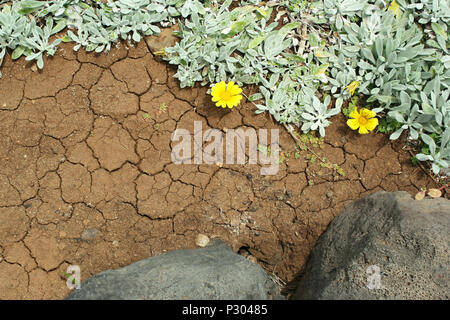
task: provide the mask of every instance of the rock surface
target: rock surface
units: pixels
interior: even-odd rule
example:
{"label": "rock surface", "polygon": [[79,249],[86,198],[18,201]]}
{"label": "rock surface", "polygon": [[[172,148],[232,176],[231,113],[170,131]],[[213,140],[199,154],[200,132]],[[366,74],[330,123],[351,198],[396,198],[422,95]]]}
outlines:
{"label": "rock surface", "polygon": [[170,47],[174,46],[178,39],[173,33],[174,31],[178,31],[179,29],[178,25],[175,25],[169,28],[163,28],[158,36],[149,36],[145,38],[145,40],[149,49],[152,53],[160,51],[168,47]]}
{"label": "rock surface", "polygon": [[413,200],[410,195],[404,192],[387,193],[378,192],[354,202],[334,219],[313,250],[305,270],[300,278],[296,291],[293,295],[292,299],[450,299],[449,285],[449,259],[450,201],[442,198],[417,201]]}
{"label": "rock surface", "polygon": [[279,289],[261,267],[232,252],[224,242],[215,239],[208,247],[198,249],[178,250],[142,260],[117,270],[109,270],[99,273],[81,284],[81,289],[75,290],[65,299],[71,300],[86,299],[175,299],[209,299],[213,300],[224,299],[271,299],[278,296]]}

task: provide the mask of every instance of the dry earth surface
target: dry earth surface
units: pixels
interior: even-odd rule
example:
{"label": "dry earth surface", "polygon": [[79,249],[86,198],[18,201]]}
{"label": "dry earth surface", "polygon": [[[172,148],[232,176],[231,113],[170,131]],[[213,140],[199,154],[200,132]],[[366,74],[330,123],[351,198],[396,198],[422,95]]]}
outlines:
{"label": "dry earth surface", "polygon": [[[414,194],[422,187],[434,187],[433,181],[418,167],[413,167],[400,142],[391,142],[382,134],[359,135],[347,128],[343,117],[336,117],[323,143],[314,149],[345,170],[345,177],[304,158],[304,153],[296,160],[294,140],[266,114],[256,115],[250,102],[228,111],[216,108],[203,88],[179,89],[173,69],[153,57],[144,41],[135,48],[120,47],[105,55],[74,53],[68,44],[63,45],[54,58],[46,59],[44,71],[39,71],[22,59],[13,63],[7,56],[3,68],[0,89],[0,299],[62,299],[69,293],[64,275],[69,264],[80,265],[82,281],[103,270],[122,267],[136,261],[172,250],[195,247],[195,238],[200,233],[225,240],[235,251],[245,255],[284,281],[290,281],[303,266],[317,239],[346,203],[379,190],[404,190]],[[224,132],[231,128],[279,128],[282,152],[288,156],[275,176],[260,176],[260,165],[176,165],[171,162],[171,134],[177,127],[193,131],[193,121],[202,121],[203,129],[216,128]]]}

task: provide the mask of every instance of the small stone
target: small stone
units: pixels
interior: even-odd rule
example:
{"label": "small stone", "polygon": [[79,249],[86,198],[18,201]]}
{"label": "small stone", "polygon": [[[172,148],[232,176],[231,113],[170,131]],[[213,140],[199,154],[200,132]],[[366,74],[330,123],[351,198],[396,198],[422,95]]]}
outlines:
{"label": "small stone", "polygon": [[437,198],[441,197],[442,193],[439,189],[438,189],[433,188],[428,190],[428,194],[430,197]]}
{"label": "small stone", "polygon": [[154,52],[158,52],[164,50],[165,48],[174,46],[178,39],[177,38],[173,33],[175,31],[179,30],[179,29],[178,25],[174,25],[174,26],[170,28],[163,28],[158,36],[149,36],[145,38],[148,47],[152,53]]}
{"label": "small stone", "polygon": [[117,240],[114,240],[112,243],[112,244],[114,247],[118,247],[119,243]]}
{"label": "small stone", "polygon": [[209,237],[203,234],[198,234],[196,238],[196,245],[200,247],[206,247],[209,243],[210,241]]}
{"label": "small stone", "polygon": [[257,263],[257,258],[251,255],[250,255],[246,257],[249,261],[253,263]]}
{"label": "small stone", "polygon": [[425,197],[425,192],[423,191],[418,192],[415,196],[415,200],[423,200]]}
{"label": "small stone", "polygon": [[326,197],[330,199],[333,197],[334,193],[332,191],[328,191],[326,194]]}
{"label": "small stone", "polygon": [[67,235],[68,234],[64,231],[60,231],[59,233],[59,237],[61,238],[65,238]]}
{"label": "small stone", "polygon": [[341,142],[345,144],[346,142],[347,144],[347,141],[345,137],[342,137],[341,140]]}
{"label": "small stone", "polygon": [[251,174],[247,174],[247,178],[249,181],[252,180],[252,175]]}
{"label": "small stone", "polygon": [[235,215],[231,217],[230,222],[231,226],[236,227],[240,224],[240,217],[237,215]]}
{"label": "small stone", "polygon": [[90,241],[94,240],[97,235],[99,231],[97,229],[93,228],[91,229],[84,230],[82,234],[81,235],[81,239],[85,241]]}
{"label": "small stone", "polygon": [[31,71],[34,72],[38,71],[37,70],[37,66],[35,65],[34,65],[31,67]]}

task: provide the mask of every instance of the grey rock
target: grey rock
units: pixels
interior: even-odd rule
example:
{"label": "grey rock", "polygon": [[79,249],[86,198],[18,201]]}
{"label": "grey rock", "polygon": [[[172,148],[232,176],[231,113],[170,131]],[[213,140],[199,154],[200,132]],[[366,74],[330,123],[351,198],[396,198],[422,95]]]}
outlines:
{"label": "grey rock", "polygon": [[331,223],[326,231],[320,238],[312,251],[304,272],[299,277],[298,286],[291,298],[296,299],[449,299],[449,262],[450,201],[443,198],[416,201],[406,192],[387,193],[378,192],[354,202],[343,210]]}
{"label": "grey rock", "polygon": [[117,270],[107,270],[96,275],[83,282],[80,289],[75,289],[66,299],[70,300],[89,299],[156,299],[165,300],[194,299],[199,300],[208,299],[212,300],[225,299],[266,299],[279,298],[279,289],[261,267],[232,252],[224,242],[215,240],[211,241],[211,245],[204,248],[184,250],[177,250],[142,260]]}
{"label": "grey rock", "polygon": [[145,40],[149,49],[152,53],[155,52],[161,51],[166,48],[174,46],[178,39],[173,33],[174,31],[178,31],[179,29],[178,25],[175,25],[169,28],[165,28],[161,29],[161,31],[159,35],[155,36],[149,36],[145,37]]}

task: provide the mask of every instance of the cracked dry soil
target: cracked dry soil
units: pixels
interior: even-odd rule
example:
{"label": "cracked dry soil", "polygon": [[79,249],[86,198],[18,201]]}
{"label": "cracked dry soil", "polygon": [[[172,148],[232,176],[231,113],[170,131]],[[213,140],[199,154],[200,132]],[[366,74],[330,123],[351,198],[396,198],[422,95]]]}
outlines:
{"label": "cracked dry soil", "polygon": [[[145,43],[141,42],[137,47],[128,49],[123,45],[107,54],[97,56],[83,52],[74,53],[69,45],[63,45],[55,56],[46,60],[44,71],[37,71],[22,59],[15,62],[6,57],[0,87],[0,299],[62,299],[69,293],[64,275],[69,264],[80,265],[82,281],[103,270],[122,267],[136,261],[171,250],[195,247],[195,238],[200,233],[225,240],[235,251],[248,256],[284,281],[289,281],[304,265],[311,249],[328,224],[346,203],[378,190],[404,190],[414,194],[422,187],[432,187],[433,183],[420,168],[411,166],[408,154],[401,149],[402,142],[390,142],[386,136],[379,134],[360,136],[347,128],[343,118],[336,118],[319,150],[332,162],[345,169],[345,176],[335,175],[331,170],[306,160],[293,158],[295,143],[285,130],[273,122],[267,114],[256,115],[250,102],[228,111],[216,108],[204,88],[180,89],[170,66],[153,58]],[[174,165],[170,160],[171,134],[177,127],[193,131],[193,122],[202,120],[203,129],[214,128],[222,130],[241,127],[264,128],[280,128],[281,151],[291,155],[280,167],[278,174],[273,176],[260,176],[260,165]]]}

